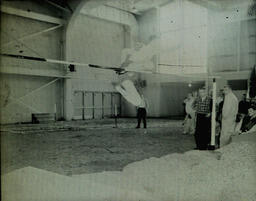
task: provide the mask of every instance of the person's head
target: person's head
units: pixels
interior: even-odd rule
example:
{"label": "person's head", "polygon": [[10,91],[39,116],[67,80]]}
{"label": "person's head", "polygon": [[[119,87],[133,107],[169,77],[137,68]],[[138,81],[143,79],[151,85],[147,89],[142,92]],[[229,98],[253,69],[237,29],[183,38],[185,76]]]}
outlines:
{"label": "person's head", "polygon": [[192,94],[190,93],[188,93],[187,97],[190,98],[192,98]]}
{"label": "person's head", "polygon": [[198,91],[193,91],[192,93],[194,98],[196,98],[198,95]]}
{"label": "person's head", "polygon": [[231,92],[232,90],[230,86],[231,85],[225,85],[223,89],[223,91],[225,95]]}
{"label": "person's head", "polygon": [[253,104],[249,107],[248,112],[249,117],[250,116],[252,116],[256,115],[256,105],[254,104]]}
{"label": "person's head", "polygon": [[243,94],[243,101],[246,101],[246,94]]}
{"label": "person's head", "polygon": [[206,89],[204,88],[200,88],[199,91],[199,95],[202,99],[202,97],[206,97],[207,95]]}
{"label": "person's head", "polygon": [[134,74],[133,72],[129,72],[128,71],[127,76],[131,78],[132,76],[133,78]]}
{"label": "person's head", "polygon": [[212,96],[213,90],[211,87],[208,92],[208,95],[211,96]]}
{"label": "person's head", "polygon": [[219,97],[223,97],[224,95],[224,90],[222,89],[220,89],[218,95]]}
{"label": "person's head", "polygon": [[156,40],[156,36],[155,35],[151,35],[148,39],[145,44],[147,45],[151,43],[152,41]]}
{"label": "person's head", "polygon": [[144,43],[138,42],[136,42],[134,48],[136,51],[140,50],[142,48],[143,44]]}

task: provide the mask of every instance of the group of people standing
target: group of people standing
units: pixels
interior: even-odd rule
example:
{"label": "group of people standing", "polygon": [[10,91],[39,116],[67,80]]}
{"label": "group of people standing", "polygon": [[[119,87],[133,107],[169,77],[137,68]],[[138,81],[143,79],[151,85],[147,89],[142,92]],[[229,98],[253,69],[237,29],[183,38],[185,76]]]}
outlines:
{"label": "group of people standing", "polygon": [[[256,132],[256,104],[247,101],[245,95],[243,100],[238,103],[237,97],[233,94],[231,87],[225,84],[224,88],[219,91],[219,94],[216,100],[216,137],[218,147],[222,147],[224,145],[229,143],[233,134],[241,134],[253,132]],[[184,100],[186,115],[184,123],[184,134],[193,134],[195,138],[196,149],[202,150],[213,149],[210,145],[211,139],[211,121],[212,105],[213,103],[211,95],[205,87],[188,94],[187,98]],[[137,107],[137,124],[136,128],[140,128],[142,120],[143,122],[143,127],[147,128],[146,116],[147,116],[148,103],[141,91],[139,93],[132,82],[127,79],[120,84],[115,86],[116,90],[119,91],[125,99]]]}
{"label": "group of people standing", "polygon": [[[238,128],[237,129],[238,124],[237,120],[240,116],[239,128],[239,132],[241,133],[245,130],[251,129],[250,131],[256,130],[256,108],[253,104],[245,103],[239,103],[237,98],[232,91],[231,87],[229,85],[225,85],[223,89],[220,92],[216,102],[216,124],[218,128],[216,132],[217,137],[216,138],[218,147],[222,147],[224,145],[229,143],[232,136]],[[195,150],[196,149],[203,150],[207,150],[209,147],[211,139],[211,121],[212,103],[212,99],[211,94],[208,94],[206,88],[201,88],[196,92],[190,93],[184,101],[185,105],[186,116],[184,123],[184,134],[194,134],[196,146]]]}

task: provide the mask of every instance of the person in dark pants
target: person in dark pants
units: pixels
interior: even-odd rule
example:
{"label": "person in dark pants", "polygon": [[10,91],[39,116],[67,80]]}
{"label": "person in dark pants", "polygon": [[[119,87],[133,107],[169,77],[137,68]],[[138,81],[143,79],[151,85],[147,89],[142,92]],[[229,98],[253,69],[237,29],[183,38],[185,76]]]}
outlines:
{"label": "person in dark pants", "polygon": [[137,127],[135,128],[140,128],[141,120],[143,120],[144,129],[145,128],[147,128],[146,118],[147,114],[147,107],[148,105],[146,100],[145,99],[143,95],[141,95],[141,102],[137,109]]}
{"label": "person in dark pants", "polygon": [[246,134],[251,133],[256,131],[256,104],[251,104],[253,105],[249,106],[248,113],[249,114],[245,116],[242,121],[241,127],[239,131],[239,134]]}
{"label": "person in dark pants", "polygon": [[209,143],[210,145],[211,135],[211,115],[212,99],[208,96],[207,95],[206,90],[207,89],[203,88],[199,90],[199,96],[195,101],[194,105],[196,112],[196,122],[195,139],[196,147],[195,149],[203,150],[207,150]]}
{"label": "person in dark pants", "polygon": [[236,118],[236,122],[240,122],[241,119],[248,114],[248,110],[250,106],[250,104],[247,100],[246,98],[246,94],[243,94],[243,98],[239,103],[238,109],[238,113]]}
{"label": "person in dark pants", "polygon": [[217,104],[216,120],[216,124],[218,129],[217,128],[216,137],[216,143],[218,148],[220,148],[220,142],[221,126],[222,116],[222,112],[224,101],[224,93],[222,88],[219,93],[219,95],[216,102]]}

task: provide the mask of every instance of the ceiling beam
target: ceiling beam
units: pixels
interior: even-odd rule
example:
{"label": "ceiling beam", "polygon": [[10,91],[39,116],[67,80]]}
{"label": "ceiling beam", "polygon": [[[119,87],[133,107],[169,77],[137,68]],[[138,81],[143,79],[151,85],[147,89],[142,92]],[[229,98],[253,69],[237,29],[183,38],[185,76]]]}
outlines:
{"label": "ceiling beam", "polygon": [[72,10],[68,9],[57,4],[49,0],[44,0],[44,1],[53,6],[63,11],[68,13],[72,13]]}
{"label": "ceiling beam", "polygon": [[134,12],[131,10],[132,11],[123,9],[117,7],[106,4],[103,4],[103,6],[104,6],[116,9],[122,11],[127,12],[131,14],[140,15],[138,13]]}
{"label": "ceiling beam", "polygon": [[0,70],[0,74],[6,74],[21,75],[32,76],[49,77],[66,78],[68,77],[63,74],[65,73],[60,73],[60,72],[56,70],[47,69],[38,69],[32,68],[34,69],[19,66],[15,67],[16,66],[1,66]]}
{"label": "ceiling beam", "polygon": [[228,80],[239,80],[248,79],[250,75],[251,72],[248,70],[244,70],[246,71],[241,71],[225,72],[219,72],[211,73],[215,76],[219,76]]}
{"label": "ceiling beam", "polygon": [[57,24],[65,24],[65,20],[58,18],[42,14],[41,14],[34,12],[28,10],[28,11],[23,10],[7,6],[3,6],[3,4],[0,8],[1,12],[6,13],[12,15],[14,15],[27,18],[36,20],[50,23]]}
{"label": "ceiling beam", "polygon": [[18,41],[20,41],[24,40],[29,39],[42,34],[45,33],[55,30],[63,26],[64,25],[58,25],[51,27],[47,29],[45,29],[41,31],[31,34],[27,35],[17,39],[18,40],[12,40],[12,41],[2,44],[2,47],[5,47],[10,45]]}
{"label": "ceiling beam", "polygon": [[203,0],[187,0],[195,4],[197,4],[208,9],[219,10],[223,9],[220,4],[221,3],[216,3],[215,1]]}

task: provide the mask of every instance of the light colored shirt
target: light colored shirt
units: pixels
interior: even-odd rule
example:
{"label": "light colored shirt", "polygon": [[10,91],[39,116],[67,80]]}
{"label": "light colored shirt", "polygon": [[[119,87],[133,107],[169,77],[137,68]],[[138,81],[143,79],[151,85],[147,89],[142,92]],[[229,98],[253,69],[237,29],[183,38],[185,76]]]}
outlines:
{"label": "light colored shirt", "polygon": [[130,56],[129,60],[130,60],[135,63],[144,63],[150,61],[150,60],[153,56],[157,54],[159,48],[158,45],[159,41],[156,39],[155,39],[150,42],[150,43],[145,45],[145,44],[142,43],[142,47],[141,48],[137,50],[134,48],[124,48],[121,53],[121,63],[125,62],[126,59],[129,54]]}
{"label": "light colored shirt", "polygon": [[193,98],[189,98],[191,99],[187,99],[183,102],[185,102],[185,110],[187,114],[191,114],[195,112],[195,110],[193,108],[193,104],[195,99]]}
{"label": "light colored shirt", "polygon": [[148,106],[147,100],[143,97],[145,96],[141,96],[141,101],[139,105],[138,104],[138,108],[147,108]]}

